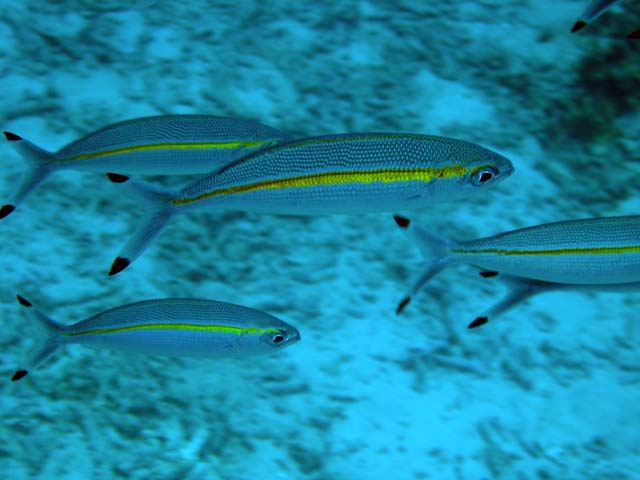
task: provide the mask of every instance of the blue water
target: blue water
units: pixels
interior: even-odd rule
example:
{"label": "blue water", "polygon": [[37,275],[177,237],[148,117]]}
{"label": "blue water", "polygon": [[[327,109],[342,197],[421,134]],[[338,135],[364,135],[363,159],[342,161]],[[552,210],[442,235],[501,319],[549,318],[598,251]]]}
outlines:
{"label": "blue water", "polygon": [[[105,273],[141,215],[134,203],[98,174],[60,171],[50,178],[13,214],[0,222],[0,307],[2,312],[0,407],[0,477],[10,479],[391,479],[640,479],[640,322],[640,293],[555,293],[537,297],[477,331],[466,330],[467,323],[507,291],[497,279],[481,279],[471,267],[448,268],[419,293],[403,315],[395,316],[395,307],[423,266],[422,256],[387,214],[306,218],[201,211],[179,217],[132,268],[113,278]],[[421,2],[416,0],[307,2],[157,1],[30,1],[5,5],[0,16],[1,126],[52,151],[107,124],[148,114],[201,113],[252,118],[299,136],[368,131],[413,132],[457,137],[495,149],[512,160],[517,173],[482,197],[429,206],[411,217],[445,236],[462,240],[541,223],[580,217],[631,214],[639,212],[640,56],[623,36],[640,25],[640,7],[623,1],[577,35],[568,32],[587,2],[575,0]],[[148,298],[199,297],[238,303],[270,312],[300,328],[303,341],[276,355],[235,360],[146,357],[74,346],[65,349],[19,383],[8,380],[36,340],[14,297],[19,291],[60,322],[70,323],[115,306]],[[25,164],[1,141],[0,193],[12,193]],[[157,179],[177,186],[181,179]]]}

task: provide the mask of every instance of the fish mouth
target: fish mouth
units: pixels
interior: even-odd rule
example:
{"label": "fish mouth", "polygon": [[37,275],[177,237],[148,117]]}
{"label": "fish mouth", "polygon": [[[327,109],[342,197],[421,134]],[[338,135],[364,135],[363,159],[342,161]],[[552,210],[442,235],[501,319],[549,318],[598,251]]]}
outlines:
{"label": "fish mouth", "polygon": [[507,178],[515,172],[515,168],[513,164],[510,160],[505,157],[500,156],[496,162],[496,166],[499,172],[497,180],[501,180]]}
{"label": "fish mouth", "polygon": [[298,330],[296,329],[292,329],[292,330],[289,334],[287,344],[291,344],[296,343],[301,340],[301,336]]}

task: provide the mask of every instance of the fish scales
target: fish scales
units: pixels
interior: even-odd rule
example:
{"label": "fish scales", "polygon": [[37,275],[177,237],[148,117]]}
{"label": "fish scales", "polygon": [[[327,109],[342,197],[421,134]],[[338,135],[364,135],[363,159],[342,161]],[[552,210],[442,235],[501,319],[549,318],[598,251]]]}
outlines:
{"label": "fish scales", "polygon": [[174,174],[203,173],[218,168],[226,162],[238,158],[240,152],[245,153],[291,138],[289,135],[255,121],[204,115],[168,115],[129,120],[105,127],[70,144],[54,154],[53,163],[63,164],[74,162],[73,168],[104,171],[111,166],[115,171],[131,174]]}
{"label": "fish scales", "polygon": [[265,334],[275,330],[282,322],[265,313],[245,307],[218,302],[187,299],[167,299],[142,302],[112,309],[80,322],[69,327],[64,336],[84,344],[107,346],[115,346],[120,349],[128,349],[150,353],[169,353],[177,355],[215,355],[217,350],[219,354],[229,354],[235,345],[239,350],[244,336]]}
{"label": "fish scales", "polygon": [[464,242],[456,242],[433,233],[405,217],[394,215],[397,225],[415,242],[427,259],[426,266],[407,294],[398,304],[396,312],[401,313],[418,291],[443,269],[452,264],[465,263],[479,267],[483,278],[499,278],[508,288],[507,294],[468,324],[468,328],[476,328],[503,314],[522,302],[538,294],[553,291],[580,291],[595,290],[621,292],[637,290],[640,286],[640,216],[605,217],[573,220],[538,225]]}
{"label": "fish scales", "polygon": [[221,208],[227,207],[265,212],[305,214],[334,213],[358,213],[416,207],[440,193],[453,195],[473,169],[500,163],[504,177],[512,172],[509,161],[479,146],[450,138],[421,135],[391,134],[344,134],[288,142],[255,153],[229,164],[214,174],[193,183],[181,191],[172,202],[175,206],[187,206],[211,201]]}
{"label": "fish scales", "polygon": [[283,348],[300,340],[300,334],[296,328],[265,312],[238,305],[208,300],[174,298],[144,301],[122,306],[105,311],[87,319],[68,326],[58,323],[37,309],[30,301],[19,295],[17,300],[24,307],[27,316],[41,326],[47,334],[12,377],[13,381],[21,379],[51,356],[61,346],[76,343],[94,347],[101,347],[140,353],[176,356],[196,356],[217,357],[242,356],[269,353]]}
{"label": "fish scales", "polygon": [[530,227],[472,241],[462,242],[451,250],[457,260],[471,263],[505,273],[553,282],[588,284],[622,283],[640,281],[640,216],[628,216],[573,220]]}
{"label": "fish scales", "polygon": [[249,153],[292,138],[287,134],[252,120],[204,115],[166,115],[134,119],[108,126],[73,142],[57,152],[48,151],[14,133],[5,131],[4,134],[9,143],[26,162],[27,167],[20,184],[9,202],[0,206],[0,220],[13,212],[45,178],[55,171],[65,169],[117,174],[121,182],[130,174],[147,175],[181,175],[209,173]]}

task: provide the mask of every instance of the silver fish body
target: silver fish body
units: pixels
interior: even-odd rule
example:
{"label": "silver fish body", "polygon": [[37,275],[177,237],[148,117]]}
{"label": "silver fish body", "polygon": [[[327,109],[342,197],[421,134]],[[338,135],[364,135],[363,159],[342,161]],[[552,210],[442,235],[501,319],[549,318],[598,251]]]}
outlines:
{"label": "silver fish body", "polygon": [[550,282],[577,284],[614,284],[640,281],[640,216],[625,216],[584,219],[545,224],[521,229],[490,237],[460,243],[450,248],[452,262],[472,264],[488,270]]}
{"label": "silver fish body", "polygon": [[397,308],[397,313],[401,312],[417,292],[432,278],[448,265],[459,263],[471,264],[483,270],[482,275],[486,277],[500,276],[512,287],[508,296],[469,325],[474,327],[486,322],[489,314],[494,315],[501,313],[534,294],[547,291],[588,289],[618,291],[630,290],[640,285],[640,216],[605,217],[573,220],[538,225],[503,233],[498,235],[464,242],[455,242],[431,233],[408,219],[396,215],[395,221],[415,242],[429,260],[424,271]]}
{"label": "silver fish body", "polygon": [[143,301],[114,308],[69,326],[64,326],[54,321],[39,311],[26,299],[18,297],[20,302],[26,309],[28,315],[45,327],[49,334],[45,343],[14,376],[21,378],[47,358],[60,346],[74,343],[147,354],[178,356],[196,356],[217,357],[248,356],[273,352],[298,341],[301,335],[294,327],[264,312],[238,305],[215,301],[194,299],[167,299]]}
{"label": "silver fish body", "polygon": [[219,170],[196,181],[178,192],[159,190],[140,182],[128,181],[129,191],[148,209],[134,233],[113,263],[109,274],[114,275],[123,270],[146,249],[149,244],[165,227],[173,215],[195,208],[209,208],[219,210],[239,210],[263,213],[309,215],[392,211],[396,209],[424,208],[435,202],[450,200],[484,190],[508,177],[514,171],[511,162],[495,152],[471,143],[449,138],[423,135],[367,133],[314,137],[286,142],[254,153],[230,163]]}
{"label": "silver fish body", "polygon": [[62,168],[85,170],[102,173],[111,172],[145,175],[178,175],[207,173],[251,152],[292,138],[287,134],[253,120],[205,115],[167,115],[140,118],[117,123],[90,134],[68,145],[54,154],[51,163]]}
{"label": "silver fish body", "polygon": [[235,210],[275,214],[315,215],[320,214],[347,214],[425,208],[434,203],[467,196],[484,191],[508,177],[513,171],[513,166],[508,159],[492,151],[471,143],[449,138],[422,135],[365,133],[324,136],[290,141],[254,153],[233,162],[187,186],[179,192],[162,191],[140,182],[128,181],[129,190],[148,210],[133,235],[115,260],[110,275],[120,272],[139,256],[166,225],[173,215],[195,208],[207,208],[223,211]]}
{"label": "silver fish body", "polygon": [[[462,197],[484,189],[507,177],[514,170],[509,160],[481,146],[451,138],[424,135],[386,134],[341,134],[290,141],[255,153],[230,163],[217,172],[198,180],[185,188],[172,199],[172,205],[180,207],[210,206],[218,208],[280,214],[314,215],[320,214],[380,212],[423,207],[433,202]],[[483,173],[487,179],[479,180]]]}
{"label": "silver fish body", "polygon": [[71,143],[57,152],[49,152],[13,133],[4,132],[11,145],[27,162],[29,167],[19,188],[10,202],[0,209],[0,219],[12,212],[37,185],[53,171],[64,169],[89,171],[102,173],[113,172],[126,175],[134,174],[145,175],[180,175],[208,173],[246,154],[292,138],[287,134],[252,120],[202,115],[166,115],[134,119],[108,126]]}

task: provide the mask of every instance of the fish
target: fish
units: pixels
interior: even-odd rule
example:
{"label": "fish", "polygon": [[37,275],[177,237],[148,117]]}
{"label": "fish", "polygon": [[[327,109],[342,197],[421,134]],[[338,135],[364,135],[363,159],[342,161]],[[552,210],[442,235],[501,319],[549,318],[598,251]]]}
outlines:
{"label": "fish", "polygon": [[17,295],[18,302],[23,307],[28,318],[39,325],[46,333],[43,340],[34,350],[28,360],[17,369],[11,380],[16,381],[23,378],[46,360],[60,347],[70,344],[75,344],[154,355],[216,357],[244,357],[278,351],[299,341],[301,336],[296,328],[267,313],[247,307],[218,301],[186,298],[171,298],[141,301],[113,308],[71,325],[62,325],[42,312],[23,296]]}
{"label": "fish", "polygon": [[471,322],[470,329],[488,322],[489,318],[502,313],[535,294],[556,290],[631,290],[640,286],[640,216],[597,217],[542,224],[506,232],[493,236],[462,242],[456,242],[431,232],[405,217],[394,214],[394,220],[429,260],[426,267],[409,292],[397,306],[396,313],[400,314],[419,290],[448,265],[466,263],[480,268],[482,276],[486,278],[501,276],[510,288],[510,292],[504,299]]}
{"label": "fish", "polygon": [[208,173],[252,151],[293,138],[288,134],[253,120],[205,115],[164,115],[133,119],[110,125],[73,142],[56,152],[50,152],[11,132],[3,132],[10,145],[27,163],[28,169],[11,201],[0,207],[0,219],[8,216],[51,173],[58,170],[81,170],[101,173],[114,172],[123,175],[184,175]]}
{"label": "fish", "polygon": [[[620,0],[593,0],[588,3],[586,7],[578,19],[574,24],[571,30],[572,34],[581,30],[607,11],[611,7],[615,4],[619,3]],[[640,38],[640,29],[631,32],[627,36],[628,39],[635,39]]]}
{"label": "fish", "polygon": [[305,138],[282,143],[250,154],[226,165],[177,191],[166,190],[137,180],[108,175],[113,182],[126,184],[129,192],[146,210],[134,233],[113,262],[109,275],[115,275],[128,267],[166,226],[174,215],[195,209],[206,208],[218,211],[243,211],[259,213],[303,215],[370,213],[427,207],[435,202],[459,198],[483,191],[508,177],[514,170],[512,163],[501,155],[478,145],[452,138],[409,134],[363,133],[359,134],[342,134]]}

